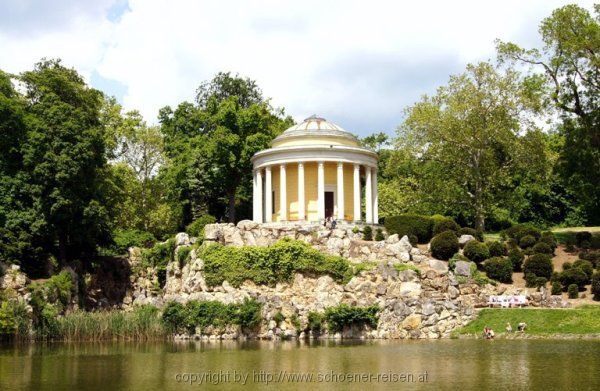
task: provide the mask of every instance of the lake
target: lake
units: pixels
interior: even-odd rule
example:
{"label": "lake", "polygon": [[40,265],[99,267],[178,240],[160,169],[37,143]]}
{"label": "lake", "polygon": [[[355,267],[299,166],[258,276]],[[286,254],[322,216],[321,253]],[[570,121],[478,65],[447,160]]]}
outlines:
{"label": "lake", "polygon": [[469,390],[473,389],[546,390],[553,389],[600,390],[600,340],[467,340],[407,341],[363,341],[343,342],[325,341],[303,342],[286,341],[214,342],[161,342],[61,343],[0,346],[0,390],[101,390],[242,389],[247,390],[264,388],[281,390],[290,389],[436,389]]}

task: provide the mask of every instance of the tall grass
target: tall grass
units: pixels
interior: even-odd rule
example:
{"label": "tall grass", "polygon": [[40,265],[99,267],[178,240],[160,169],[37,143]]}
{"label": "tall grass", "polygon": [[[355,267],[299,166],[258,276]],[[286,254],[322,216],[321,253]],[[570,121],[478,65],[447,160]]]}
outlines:
{"label": "tall grass", "polygon": [[158,309],[153,306],[140,306],[130,312],[118,311],[94,312],[76,311],[57,318],[56,331],[50,338],[56,340],[83,341],[114,340],[148,340],[165,338],[167,334],[162,322]]}

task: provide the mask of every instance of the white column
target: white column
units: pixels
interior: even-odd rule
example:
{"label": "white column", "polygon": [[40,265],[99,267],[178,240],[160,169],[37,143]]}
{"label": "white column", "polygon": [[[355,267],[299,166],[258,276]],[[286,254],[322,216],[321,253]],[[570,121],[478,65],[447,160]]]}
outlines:
{"label": "white column", "polygon": [[373,222],[374,224],[378,224],[379,219],[378,218],[378,170],[374,168],[372,176],[373,190],[372,189],[373,197],[373,207],[372,205],[373,211],[372,210],[373,217]]}
{"label": "white column", "polygon": [[304,165],[301,161],[298,165],[298,220],[302,221],[306,219],[305,210],[305,200]]}
{"label": "white column", "polygon": [[353,188],[354,188],[353,195],[353,199],[354,207],[353,209],[354,221],[361,221],[361,214],[360,207],[361,203],[360,180],[360,164],[354,164],[354,181]]}
{"label": "white column", "polygon": [[371,168],[365,165],[366,177],[365,189],[366,195],[365,205],[366,209],[366,223],[371,224],[373,223],[372,206],[373,206],[372,197],[372,177]]}
{"label": "white column", "polygon": [[256,170],[254,170],[253,173],[253,221],[258,223],[257,204],[257,188],[256,184],[257,179]]}
{"label": "white column", "polygon": [[344,220],[344,186],[343,167],[343,163],[338,163],[337,168],[337,220]]}
{"label": "white column", "polygon": [[257,215],[258,219],[254,221],[260,223],[264,222],[263,221],[263,201],[262,192],[263,188],[262,179],[262,172],[259,168],[259,170],[257,170],[256,178],[257,178],[256,182],[257,208]]}
{"label": "white column", "polygon": [[324,191],[325,191],[324,178],[324,162],[318,162],[318,184],[317,193],[318,191],[317,200],[318,204],[317,206],[318,220],[324,220],[325,218]]}
{"label": "white column", "polygon": [[272,177],[271,166],[267,166],[265,169],[266,174],[265,193],[265,215],[266,219],[265,220],[267,223],[272,222],[272,214],[273,206],[272,208],[273,203],[272,194]]}
{"label": "white column", "polygon": [[287,196],[286,175],[286,168],[285,164],[281,164],[280,167],[280,221],[287,221]]}

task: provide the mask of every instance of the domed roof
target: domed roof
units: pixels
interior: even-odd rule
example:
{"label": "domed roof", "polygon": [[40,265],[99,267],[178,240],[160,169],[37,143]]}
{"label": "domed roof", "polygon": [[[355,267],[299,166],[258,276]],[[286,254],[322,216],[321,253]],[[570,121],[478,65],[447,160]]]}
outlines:
{"label": "domed roof", "polygon": [[285,140],[309,137],[328,137],[326,138],[337,137],[347,139],[347,141],[358,144],[358,139],[351,133],[345,130],[336,124],[316,115],[312,115],[304,120],[302,123],[294,125],[283,132],[282,134],[275,138],[274,143],[277,144]]}

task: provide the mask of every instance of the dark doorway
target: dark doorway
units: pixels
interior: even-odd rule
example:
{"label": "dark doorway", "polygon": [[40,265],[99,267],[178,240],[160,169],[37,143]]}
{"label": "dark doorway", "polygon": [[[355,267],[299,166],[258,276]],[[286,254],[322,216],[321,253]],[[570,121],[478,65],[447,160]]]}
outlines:
{"label": "dark doorway", "polygon": [[325,218],[332,217],[334,212],[334,192],[327,192],[326,190],[324,199],[325,203]]}

